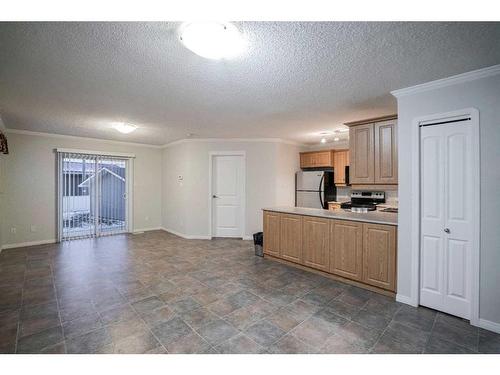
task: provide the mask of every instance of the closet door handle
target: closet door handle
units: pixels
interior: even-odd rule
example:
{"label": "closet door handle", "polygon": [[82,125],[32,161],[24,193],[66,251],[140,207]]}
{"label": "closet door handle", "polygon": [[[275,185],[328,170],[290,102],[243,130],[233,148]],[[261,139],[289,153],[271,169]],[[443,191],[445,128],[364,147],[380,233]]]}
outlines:
{"label": "closet door handle", "polygon": [[445,228],[444,231],[445,233],[449,234],[450,233],[450,229],[449,228]]}

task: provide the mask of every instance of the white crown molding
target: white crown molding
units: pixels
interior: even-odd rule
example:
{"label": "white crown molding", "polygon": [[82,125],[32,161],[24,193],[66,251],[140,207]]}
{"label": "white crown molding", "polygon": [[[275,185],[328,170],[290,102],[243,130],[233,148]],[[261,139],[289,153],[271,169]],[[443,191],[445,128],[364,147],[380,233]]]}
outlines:
{"label": "white crown molding", "polygon": [[397,98],[420,93],[453,85],[471,81],[500,74],[500,64],[493,66],[468,72],[461,74],[413,86],[391,91],[391,94]]}
{"label": "white crown molding", "polygon": [[168,143],[162,146],[162,148],[166,148],[181,144],[189,143],[208,142],[259,142],[280,143],[293,145],[298,146],[306,147],[307,145],[297,142],[287,140],[280,138],[191,138],[186,138]]}
{"label": "white crown molding", "polygon": [[142,143],[122,141],[102,139],[100,138],[84,137],[68,135],[49,133],[38,132],[26,130],[12,129],[6,128],[6,133],[14,134],[27,135],[55,138],[69,139],[78,140],[97,141],[110,144],[115,144],[128,145],[132,146],[153,148],[160,149],[164,146],[160,145],[155,145]]}
{"label": "white crown molding", "polygon": [[[180,144],[199,142],[260,142],[281,143],[304,147],[308,145],[279,138],[192,138],[194,139],[186,138],[178,140],[162,145],[155,145],[143,143],[110,140],[98,138],[84,137],[51,133],[37,132],[28,130],[12,129],[5,128],[5,133],[38,136],[56,138],[79,140],[96,141],[111,144],[115,144],[128,145],[140,147],[146,147],[160,149],[166,148]],[[2,123],[0,117],[0,130]]]}

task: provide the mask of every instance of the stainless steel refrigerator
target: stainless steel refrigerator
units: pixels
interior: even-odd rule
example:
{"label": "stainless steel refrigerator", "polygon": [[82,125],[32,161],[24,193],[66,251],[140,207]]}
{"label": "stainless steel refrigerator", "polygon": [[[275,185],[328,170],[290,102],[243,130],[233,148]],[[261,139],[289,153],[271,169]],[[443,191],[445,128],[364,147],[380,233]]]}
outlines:
{"label": "stainless steel refrigerator", "polygon": [[334,184],[334,172],[330,171],[301,171],[296,173],[296,207],[321,208],[328,209],[328,201],[336,201],[336,188]]}

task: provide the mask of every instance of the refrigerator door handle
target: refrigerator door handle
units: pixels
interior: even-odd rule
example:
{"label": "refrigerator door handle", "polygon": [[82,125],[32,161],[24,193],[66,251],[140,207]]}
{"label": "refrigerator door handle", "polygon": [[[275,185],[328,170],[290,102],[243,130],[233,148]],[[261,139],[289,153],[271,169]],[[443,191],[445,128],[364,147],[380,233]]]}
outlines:
{"label": "refrigerator door handle", "polygon": [[322,209],[323,207],[324,209],[324,205],[322,197],[322,191],[321,189],[322,183],[324,179],[324,173],[323,176],[322,176],[320,181],[318,191],[319,189],[319,197]]}

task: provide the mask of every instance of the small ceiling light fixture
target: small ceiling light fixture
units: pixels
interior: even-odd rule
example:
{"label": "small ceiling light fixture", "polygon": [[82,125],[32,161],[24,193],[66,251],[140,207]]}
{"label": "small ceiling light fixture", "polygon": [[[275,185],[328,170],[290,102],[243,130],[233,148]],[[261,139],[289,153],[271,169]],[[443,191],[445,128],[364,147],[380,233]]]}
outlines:
{"label": "small ceiling light fixture", "polygon": [[231,23],[217,22],[192,22],[181,24],[180,33],[180,39],[186,48],[198,55],[206,58],[218,60],[223,59],[230,59],[239,55],[246,49],[247,43],[241,32]]}
{"label": "small ceiling light fixture", "polygon": [[128,134],[136,130],[138,128],[135,125],[121,122],[119,122],[114,124],[113,125],[114,129],[124,134]]}

